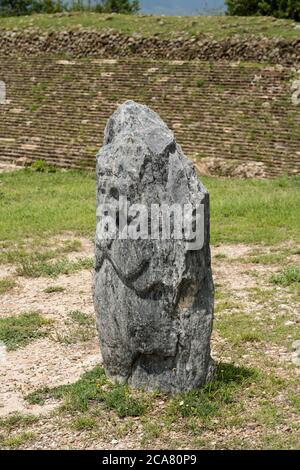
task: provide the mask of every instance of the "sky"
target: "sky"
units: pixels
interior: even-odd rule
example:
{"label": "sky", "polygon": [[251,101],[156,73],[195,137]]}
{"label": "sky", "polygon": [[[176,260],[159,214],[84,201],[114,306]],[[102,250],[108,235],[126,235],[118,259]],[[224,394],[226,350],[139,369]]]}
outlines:
{"label": "sky", "polygon": [[224,0],[140,0],[141,11],[146,13],[172,15],[193,15],[201,13],[212,14],[216,14],[225,11]]}

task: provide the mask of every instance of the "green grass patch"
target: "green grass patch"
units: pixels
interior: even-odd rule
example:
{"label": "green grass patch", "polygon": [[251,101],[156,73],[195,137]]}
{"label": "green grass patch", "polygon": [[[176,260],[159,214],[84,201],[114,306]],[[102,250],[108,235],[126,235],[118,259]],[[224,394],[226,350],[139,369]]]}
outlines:
{"label": "green grass patch", "polygon": [[202,88],[205,83],[206,82],[202,79],[198,79],[196,82],[196,87],[198,88]]}
{"label": "green grass patch", "polygon": [[65,291],[65,288],[61,286],[55,285],[53,285],[48,287],[42,292],[50,294],[51,293],[60,293]]}
{"label": "green grass patch", "polygon": [[299,31],[295,30],[293,20],[276,19],[268,17],[244,17],[216,16],[161,16],[110,14],[101,14],[90,12],[74,12],[67,16],[57,17],[56,15],[38,14],[28,16],[0,18],[0,29],[11,29],[16,28],[20,29],[37,28],[44,30],[75,30],[82,28],[104,30],[111,28],[122,33],[129,34],[138,33],[144,37],[155,36],[170,39],[183,36],[188,38],[200,34],[210,39],[221,40],[238,34],[243,37],[251,35],[258,37],[272,37],[299,38]]}
{"label": "green grass patch", "polygon": [[216,296],[215,313],[216,314],[220,312],[224,312],[226,310],[232,311],[233,309],[237,309],[239,308],[239,304],[228,296],[223,297],[222,294],[217,293],[219,294]]}
{"label": "green grass patch", "polygon": [[35,434],[31,432],[24,432],[11,436],[0,435],[0,449],[16,449],[35,438]]}
{"label": "green grass patch", "polygon": [[299,254],[299,249],[295,248],[288,248],[280,249],[276,247],[276,249],[272,248],[267,254],[259,249],[253,250],[253,252],[244,257],[237,258],[238,261],[243,262],[249,262],[255,264],[271,265],[284,264],[290,263],[288,257],[290,256]]}
{"label": "green grass patch", "polygon": [[15,280],[12,279],[7,278],[3,279],[0,279],[0,295],[5,293],[11,290],[17,285]]}
{"label": "green grass patch", "polygon": [[[263,342],[288,347],[292,341],[298,339],[300,334],[300,324],[295,324],[291,329],[287,321],[294,318],[285,312],[275,317],[272,314],[272,308],[277,312],[281,301],[279,298],[277,302],[272,303],[271,308],[267,305],[258,308],[257,315],[240,311],[231,312],[225,311],[218,311],[215,320],[215,330],[233,346],[238,357],[244,353],[245,343],[252,343],[254,347],[256,343]],[[255,290],[253,299],[257,299],[257,295]],[[271,290],[270,295],[274,295]],[[253,296],[253,292],[249,293]]]}
{"label": "green grass patch", "polygon": [[76,311],[72,311],[69,315],[72,320],[82,326],[88,326],[92,324],[94,324],[94,317],[83,312],[79,310],[74,310]]}
{"label": "green grass patch", "polygon": [[[41,172],[34,172],[26,169],[10,173],[0,174],[1,189],[3,196],[0,201],[0,218],[2,222],[0,228],[0,241],[8,240],[12,243],[22,244],[28,238],[46,238],[50,235],[56,235],[68,231],[83,235],[90,235],[94,232],[95,220],[95,177],[93,172],[71,171],[51,173]],[[30,241],[33,245],[36,240]]]}
{"label": "green grass patch", "polygon": [[12,414],[5,418],[0,418],[0,429],[3,430],[10,432],[16,429],[29,426],[37,422],[39,418],[33,415],[23,415],[19,413],[14,413],[16,414]]}
{"label": "green grass patch", "polygon": [[[69,171],[50,173],[21,170],[17,172],[0,174],[1,191],[3,195],[0,201],[0,218],[2,222],[0,228],[0,238],[2,245],[8,242],[23,246],[25,238],[33,238],[32,243],[66,231],[71,231],[77,234],[93,237],[95,229],[95,176],[93,172],[77,171]],[[246,180],[224,179],[206,177],[201,179],[210,192],[211,210],[211,240],[213,244],[224,243],[254,243],[275,244],[289,240],[299,243],[299,237],[300,177],[263,180],[250,179]],[[30,274],[32,259],[27,262],[26,255],[16,250],[11,255],[11,260],[25,258],[26,270]],[[37,271],[44,272],[54,271],[58,268],[37,266]],[[63,269],[61,264],[57,270]],[[3,250],[7,260],[6,250]]]}
{"label": "green grass patch", "polygon": [[239,390],[252,382],[257,375],[256,371],[241,367],[237,367],[232,364],[218,364],[217,369],[216,378],[210,383],[199,389],[194,390],[184,394],[180,394],[170,401],[169,406],[169,413],[174,416],[178,415],[184,417],[189,417],[194,416],[199,417],[206,421],[220,413],[226,406],[230,405],[239,399]]}
{"label": "green grass patch", "polygon": [[70,274],[74,273],[83,269],[91,269],[93,266],[93,262],[92,258],[87,257],[83,258],[80,258],[75,261],[71,261],[66,258],[52,262],[39,262],[23,261],[20,266],[17,270],[17,275],[31,278],[46,277],[51,277],[55,278],[61,274]]}
{"label": "green grass patch", "polygon": [[223,260],[227,258],[227,256],[223,253],[219,253],[217,254],[213,257],[217,260]]}
{"label": "green grass patch", "polygon": [[76,430],[78,431],[91,430],[97,428],[97,420],[94,418],[88,415],[83,414],[82,416],[79,416],[74,419],[71,424],[71,428]]}
{"label": "green grass patch", "polygon": [[[1,242],[3,250],[0,254],[0,263],[14,264],[21,263],[34,263],[46,261],[65,254],[80,251],[82,246],[80,240],[69,240],[62,243],[58,242],[55,248],[50,248],[47,244],[47,239],[41,239],[29,240],[28,242],[20,243],[20,248],[7,248],[6,242]],[[26,244],[26,249],[22,246]]]}
{"label": "green grass patch", "polygon": [[292,240],[299,244],[299,220],[300,198],[300,178],[286,178],[259,180],[251,179],[245,180],[206,178],[201,178],[210,193],[211,211],[211,233],[212,243],[262,243],[271,245]]}
{"label": "green grass patch", "polygon": [[46,319],[37,312],[29,312],[18,315],[2,318],[0,318],[0,339],[6,346],[8,351],[14,350],[18,348],[23,347],[30,343],[30,342],[47,335],[48,333],[45,327],[49,324],[49,320]]}
{"label": "green grass patch", "polygon": [[55,398],[63,401],[62,410],[69,411],[76,411],[87,412],[91,403],[101,403],[108,409],[114,410],[119,417],[123,418],[127,416],[139,416],[144,414],[148,407],[148,402],[145,395],[139,392],[139,396],[134,396],[127,386],[117,385],[111,384],[107,379],[103,368],[97,367],[92,370],[83,374],[79,380],[73,384],[60,386],[52,389],[46,388],[29,394],[26,398],[31,404],[43,404],[47,398]]}
{"label": "green grass patch", "polygon": [[[56,171],[56,167],[53,165],[51,165],[47,164],[44,160],[37,160],[31,164],[30,169],[34,171],[40,172],[44,172],[55,173]],[[44,97],[42,98],[42,100],[40,96],[40,101],[41,101],[46,98]]]}
{"label": "green grass patch", "polygon": [[85,342],[90,340],[94,337],[96,333],[95,322],[95,318],[92,314],[87,314],[79,310],[69,312],[68,318],[65,322],[67,328],[63,331],[59,330],[55,332],[52,336],[54,340],[64,344],[73,344],[79,342]]}
{"label": "green grass patch", "polygon": [[147,419],[143,421],[143,436],[141,442],[142,445],[148,444],[152,444],[154,440],[159,438],[162,433],[162,429],[160,424],[150,419]]}
{"label": "green grass patch", "polygon": [[258,332],[242,332],[237,339],[237,342],[240,343],[242,342],[247,343],[253,343],[261,341],[263,339],[261,334]]}
{"label": "green grass patch", "polygon": [[280,285],[285,287],[293,285],[296,285],[300,283],[300,267],[298,266],[286,266],[280,273],[272,275],[270,279],[270,280],[273,284]]}
{"label": "green grass patch", "polygon": [[267,432],[262,436],[260,443],[260,448],[264,450],[299,450],[299,428],[297,429],[292,429],[287,432],[286,431],[282,432],[279,431]]}
{"label": "green grass patch", "polygon": [[284,419],[283,410],[274,404],[269,403],[268,399],[261,399],[259,407],[253,415],[255,422],[262,426],[263,425],[267,425],[269,430],[283,423]]}

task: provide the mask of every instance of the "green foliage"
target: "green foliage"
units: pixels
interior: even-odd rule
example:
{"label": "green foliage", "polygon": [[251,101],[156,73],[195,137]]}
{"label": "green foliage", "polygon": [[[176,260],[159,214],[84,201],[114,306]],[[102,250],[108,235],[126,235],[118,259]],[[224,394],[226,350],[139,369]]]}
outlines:
{"label": "green foliage", "polygon": [[104,12],[112,12],[117,13],[130,14],[138,12],[140,8],[139,1],[140,0],[104,0],[103,5],[102,7]]}
{"label": "green foliage", "polygon": [[225,2],[228,8],[227,13],[228,15],[239,16],[253,16],[257,14],[258,12],[258,8],[259,0],[225,0]]}
{"label": "green foliage", "polygon": [[0,0],[0,16],[16,16],[29,15],[33,13],[42,13],[51,14],[64,11],[83,11],[87,10],[94,11],[101,13],[113,13],[132,14],[138,12],[140,8],[139,4],[139,0],[100,0],[91,6],[91,2],[87,3],[81,0],[75,0],[70,4],[64,3],[60,0]]}
{"label": "green foliage", "polygon": [[0,0],[0,16],[15,16],[28,15],[34,13],[54,13],[63,11],[65,9],[65,5],[59,0],[58,1],[52,0]]}
{"label": "green foliage", "polygon": [[0,0],[0,16],[21,15],[28,14],[31,2],[30,0]]}
{"label": "green foliage", "polygon": [[132,14],[138,12],[140,8],[139,0],[96,0],[93,5],[89,2],[85,2],[82,0],[73,0],[71,5],[67,7],[68,10],[75,11],[84,11],[88,10],[91,11],[95,11],[99,13],[111,13]]}
{"label": "green foliage", "polygon": [[4,318],[0,318],[0,341],[3,341],[7,348],[7,350],[14,350],[20,347],[24,347],[30,342],[46,335],[47,333],[43,327],[49,323],[48,321],[37,312],[28,312],[16,316],[12,316]]}
{"label": "green foliage", "polygon": [[45,164],[47,163],[43,160],[39,159],[32,163],[30,167],[33,170],[39,172],[44,172],[55,173],[56,171],[56,167],[53,165]]}
{"label": "green foliage", "polygon": [[200,88],[204,85],[205,81],[203,79],[199,79],[196,81],[196,85],[199,89]]}
{"label": "green foliage", "polygon": [[291,19],[296,21],[300,21],[300,0],[225,0],[228,7],[228,15],[247,16],[261,15],[268,16],[273,16],[278,18]]}

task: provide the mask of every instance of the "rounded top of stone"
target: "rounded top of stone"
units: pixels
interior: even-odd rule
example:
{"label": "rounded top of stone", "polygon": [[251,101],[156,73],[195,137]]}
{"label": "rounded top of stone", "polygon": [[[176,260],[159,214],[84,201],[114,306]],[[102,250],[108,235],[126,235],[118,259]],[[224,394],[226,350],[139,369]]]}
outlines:
{"label": "rounded top of stone", "polygon": [[128,100],[118,107],[116,111],[111,116],[105,128],[104,141],[104,145],[113,144],[115,140],[123,139],[129,136],[133,139],[143,141],[154,154],[161,153],[172,144],[176,144],[173,133],[162,120],[156,112],[144,105],[131,100]]}

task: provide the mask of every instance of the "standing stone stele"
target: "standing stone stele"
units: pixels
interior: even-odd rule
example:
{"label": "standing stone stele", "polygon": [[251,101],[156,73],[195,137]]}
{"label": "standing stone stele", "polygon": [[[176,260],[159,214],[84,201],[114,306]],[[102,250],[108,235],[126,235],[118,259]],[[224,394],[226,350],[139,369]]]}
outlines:
{"label": "standing stone stele", "polygon": [[[213,300],[214,296],[209,241],[209,194],[196,176],[192,163],[184,155],[173,134],[157,114],[145,106],[128,100],[116,110],[107,123],[103,146],[97,155],[97,209],[104,204],[119,207],[120,196],[127,198],[129,204],[142,204],[150,209],[152,204],[194,204],[204,204],[204,243],[202,249],[190,250],[184,239],[102,239],[96,230],[93,292],[101,350],[105,371],[111,380],[118,383],[128,383],[131,387],[175,393],[190,390],[205,384],[212,377],[213,363],[210,354],[210,341],[213,319]],[[122,214],[118,213],[117,222]]]}

